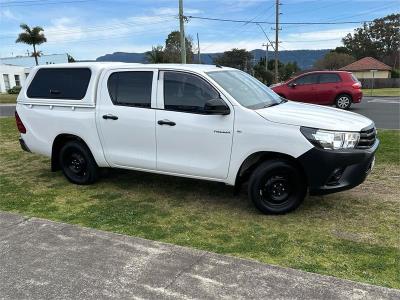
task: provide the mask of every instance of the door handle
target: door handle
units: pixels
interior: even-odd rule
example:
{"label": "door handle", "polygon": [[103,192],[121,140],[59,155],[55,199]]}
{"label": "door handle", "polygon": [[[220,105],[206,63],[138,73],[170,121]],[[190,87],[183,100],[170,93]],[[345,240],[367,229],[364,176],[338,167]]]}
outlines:
{"label": "door handle", "polygon": [[116,120],[119,118],[117,116],[110,114],[105,114],[107,115],[103,115],[103,119],[107,119]]}
{"label": "door handle", "polygon": [[164,125],[175,126],[176,124],[176,123],[167,119],[163,119],[165,120],[158,120],[157,124],[158,123],[160,125]]}

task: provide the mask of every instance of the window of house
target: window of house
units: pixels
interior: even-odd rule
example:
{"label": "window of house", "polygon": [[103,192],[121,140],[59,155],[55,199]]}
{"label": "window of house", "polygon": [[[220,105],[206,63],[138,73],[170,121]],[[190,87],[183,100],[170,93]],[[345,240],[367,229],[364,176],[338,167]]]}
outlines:
{"label": "window of house", "polygon": [[20,87],[21,85],[20,79],[20,75],[14,75],[15,82],[15,86]]}
{"label": "window of house", "polygon": [[9,75],[7,74],[3,74],[3,77],[5,85],[5,89],[6,91],[10,89],[11,88],[10,86],[10,82]]}
{"label": "window of house", "polygon": [[209,83],[197,76],[188,73],[180,72],[164,72],[164,108],[167,110],[179,111],[184,112],[200,113],[204,112],[205,103],[209,100],[219,98],[219,94]]}
{"label": "window of house", "polygon": [[153,71],[127,71],[125,72],[116,72],[110,75],[108,82],[108,89],[110,97],[113,103],[117,105],[121,105],[151,108],[151,99],[153,75]]}

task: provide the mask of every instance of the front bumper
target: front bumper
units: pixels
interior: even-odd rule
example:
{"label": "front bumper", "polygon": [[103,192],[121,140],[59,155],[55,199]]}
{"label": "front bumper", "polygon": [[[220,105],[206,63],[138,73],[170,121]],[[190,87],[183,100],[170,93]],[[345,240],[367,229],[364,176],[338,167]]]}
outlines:
{"label": "front bumper", "polygon": [[[362,183],[366,178],[370,172],[374,162],[375,157],[375,153],[379,145],[379,141],[377,138],[374,144],[370,149],[351,149],[332,151],[313,148],[302,155],[298,159],[305,171],[307,177],[310,195],[320,195],[332,193],[350,189]],[[339,177],[336,181],[335,175]]]}

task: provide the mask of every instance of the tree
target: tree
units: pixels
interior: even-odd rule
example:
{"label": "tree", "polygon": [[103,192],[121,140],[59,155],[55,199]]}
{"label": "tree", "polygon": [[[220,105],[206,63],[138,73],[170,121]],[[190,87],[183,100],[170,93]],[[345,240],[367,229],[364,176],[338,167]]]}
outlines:
{"label": "tree", "polygon": [[164,53],[163,46],[157,45],[159,46],[153,47],[152,46],[152,50],[145,53],[146,58],[147,62],[151,63],[155,63],[155,64],[159,63],[163,63],[165,59],[164,60],[165,55]]}
{"label": "tree", "polygon": [[356,28],[353,34],[349,33],[343,39],[344,46],[348,49],[353,56],[358,59],[369,56],[382,60],[394,68],[400,63],[398,59],[400,44],[400,14],[392,14],[382,18],[376,19],[368,23],[364,23],[362,27]]}
{"label": "tree", "polygon": [[73,58],[75,57],[73,57],[69,54],[67,54],[68,63],[73,63],[77,61]]}
{"label": "tree", "polygon": [[251,62],[253,57],[252,53],[245,50],[246,49],[241,49],[233,48],[233,49],[229,51],[225,51],[222,55],[220,55],[214,59],[214,63],[223,66],[231,67],[246,71],[249,71],[251,68]]}
{"label": "tree", "polygon": [[39,45],[45,42],[47,42],[47,40],[43,32],[44,31],[42,27],[38,26],[31,28],[26,24],[21,24],[20,27],[23,31],[18,36],[18,37],[15,42],[18,43],[23,43],[34,46],[33,47],[33,51],[32,55],[35,59],[36,65],[38,65],[38,57],[40,56],[40,52],[37,52],[36,47],[36,45]]}
{"label": "tree", "polygon": [[280,79],[284,81],[288,80],[290,78],[295,74],[300,71],[300,69],[297,64],[297,62],[289,62],[286,64],[279,70],[280,74]]}
{"label": "tree", "polygon": [[[176,63],[180,63],[181,61],[181,52],[180,39],[180,35],[179,31],[172,31],[168,36],[165,43],[164,58],[165,62]],[[186,51],[186,61],[190,64],[193,60],[193,50],[192,39],[189,37],[185,37]]]}
{"label": "tree", "polygon": [[355,61],[354,57],[348,54],[344,53],[333,52],[329,52],[321,59],[316,61],[314,65],[315,69],[326,70],[336,70],[349,64]]}
{"label": "tree", "polygon": [[254,71],[254,77],[255,77],[262,82],[267,85],[269,85],[273,83],[273,78],[274,78],[273,74],[270,70],[266,70],[265,67],[265,58],[260,58],[259,62],[253,67]]}

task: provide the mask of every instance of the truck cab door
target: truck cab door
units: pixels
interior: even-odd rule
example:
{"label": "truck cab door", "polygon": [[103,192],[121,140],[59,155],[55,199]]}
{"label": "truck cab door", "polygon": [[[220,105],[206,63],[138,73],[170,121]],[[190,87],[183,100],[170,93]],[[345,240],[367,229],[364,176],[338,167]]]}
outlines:
{"label": "truck cab door", "polygon": [[226,115],[219,115],[207,114],[204,109],[205,103],[209,100],[222,97],[218,91],[205,79],[198,75],[182,71],[161,71],[159,78],[158,108],[156,112],[157,156],[157,169],[164,172],[208,178],[223,179],[227,177],[229,166],[233,134],[234,112],[233,107],[227,100],[223,99],[230,109],[230,113]]}
{"label": "truck cab door", "polygon": [[100,91],[97,101],[96,114],[96,118],[105,157],[110,166],[155,170],[156,166],[155,111],[152,107],[156,104],[157,78],[157,70],[141,69],[117,69],[108,71],[103,76],[99,87]]}

